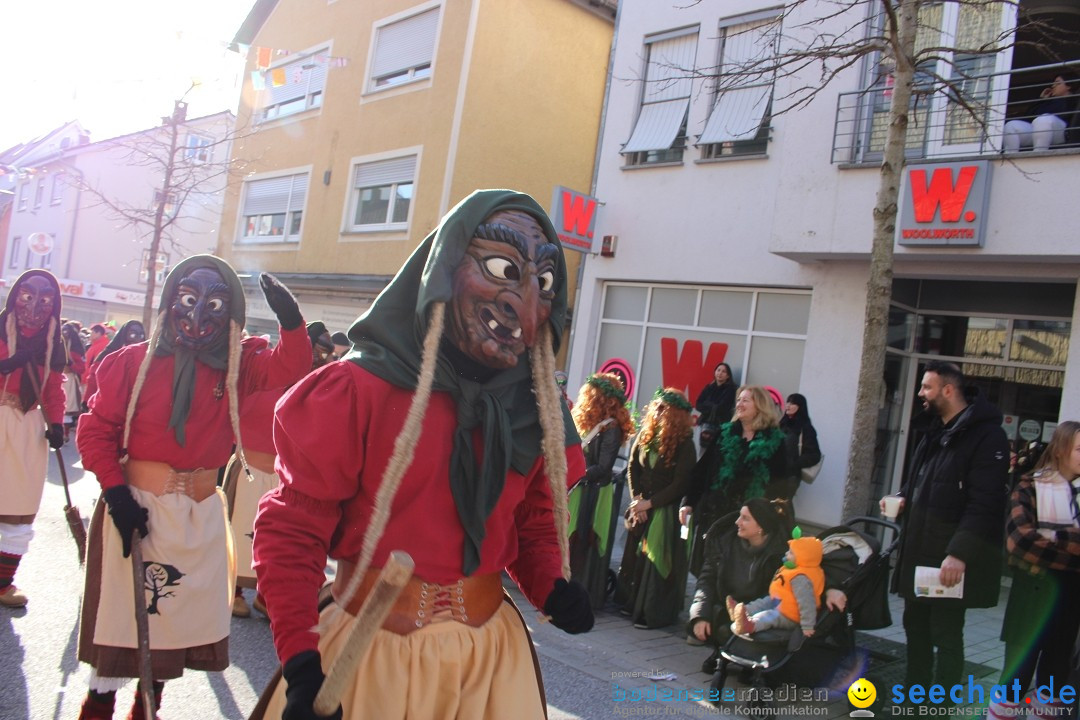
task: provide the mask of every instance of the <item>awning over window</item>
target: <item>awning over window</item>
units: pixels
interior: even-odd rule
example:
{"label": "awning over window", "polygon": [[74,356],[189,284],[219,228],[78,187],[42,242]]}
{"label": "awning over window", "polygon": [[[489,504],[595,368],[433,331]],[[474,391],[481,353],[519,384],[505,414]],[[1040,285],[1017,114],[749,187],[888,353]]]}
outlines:
{"label": "awning over window", "polygon": [[734,88],[721,92],[711,115],[699,139],[699,144],[709,144],[753,139],[759,131],[767,108],[772,87],[766,84],[765,86]]}
{"label": "awning over window", "polygon": [[663,150],[670,148],[678,134],[686,115],[690,99],[685,97],[677,99],[643,105],[632,135],[623,148],[623,153]]}

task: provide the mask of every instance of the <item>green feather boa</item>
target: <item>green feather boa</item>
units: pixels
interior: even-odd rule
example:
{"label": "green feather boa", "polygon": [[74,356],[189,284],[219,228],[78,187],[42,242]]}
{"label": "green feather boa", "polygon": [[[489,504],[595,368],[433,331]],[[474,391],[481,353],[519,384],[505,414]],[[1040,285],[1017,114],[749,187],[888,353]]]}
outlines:
{"label": "green feather boa", "polygon": [[750,471],[752,478],[743,499],[750,499],[764,495],[765,487],[770,479],[768,463],[777,451],[784,439],[783,431],[773,428],[757,431],[749,443],[744,443],[741,433],[734,432],[735,422],[722,424],[717,439],[721,453],[721,461],[717,475],[711,485],[711,489],[718,489],[726,486],[734,480],[740,467],[745,467]]}

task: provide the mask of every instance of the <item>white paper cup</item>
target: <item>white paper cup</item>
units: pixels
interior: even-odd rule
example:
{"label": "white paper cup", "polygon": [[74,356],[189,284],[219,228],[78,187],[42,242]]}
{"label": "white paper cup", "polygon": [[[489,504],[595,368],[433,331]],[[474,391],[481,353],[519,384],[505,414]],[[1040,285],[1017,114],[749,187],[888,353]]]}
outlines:
{"label": "white paper cup", "polygon": [[884,507],[883,516],[889,519],[895,519],[899,513],[902,499],[897,496],[884,496],[883,501]]}

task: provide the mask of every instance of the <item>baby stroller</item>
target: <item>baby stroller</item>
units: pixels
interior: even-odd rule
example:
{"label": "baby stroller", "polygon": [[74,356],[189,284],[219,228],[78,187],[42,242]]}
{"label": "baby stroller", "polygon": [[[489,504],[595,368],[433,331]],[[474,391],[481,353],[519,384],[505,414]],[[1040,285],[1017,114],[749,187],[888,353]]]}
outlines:
{"label": "baby stroller", "polygon": [[[855,630],[880,629],[891,625],[888,597],[888,582],[891,556],[898,544],[900,529],[896,523],[870,517],[854,517],[844,525],[825,530],[818,536],[824,546],[823,567],[828,587],[837,587],[846,593],[847,603],[844,612],[830,611],[823,603],[818,615],[813,636],[807,639],[799,628],[792,631],[768,630],[749,636],[732,636],[721,649],[718,667],[710,687],[722,694],[724,685],[733,665],[740,670],[740,678],[752,688],[773,688],[789,683],[804,687],[833,687],[835,679],[857,663]],[[871,531],[879,528],[887,538],[891,532],[891,541],[885,546]],[[842,689],[859,676],[857,673]],[[759,694],[750,693],[751,700]]]}

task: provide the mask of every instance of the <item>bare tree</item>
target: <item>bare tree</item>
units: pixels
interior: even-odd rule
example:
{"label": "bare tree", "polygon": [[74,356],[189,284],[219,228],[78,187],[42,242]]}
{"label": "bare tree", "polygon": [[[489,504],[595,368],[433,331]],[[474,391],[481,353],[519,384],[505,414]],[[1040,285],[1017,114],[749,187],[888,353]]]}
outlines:
{"label": "bare tree", "polygon": [[[893,276],[894,243],[900,187],[913,111],[934,98],[946,98],[953,118],[960,114],[988,147],[998,147],[990,131],[1003,117],[987,89],[985,64],[978,61],[1024,45],[1037,44],[1046,58],[1054,59],[1053,47],[1060,42],[1075,41],[1068,32],[1024,13],[1019,0],[789,0],[775,19],[745,31],[774,38],[774,46],[754,57],[718,67],[682,68],[669,65],[665,81],[689,76],[710,83],[721,93],[776,79],[774,92],[764,124],[771,118],[806,106],[832,82],[871,63],[888,90],[877,93],[888,98],[887,127],[883,139],[878,191],[873,209],[873,233],[866,296],[865,320],[853,431],[850,444],[842,517],[862,515],[869,509],[880,399],[884,394],[885,355]],[[947,6],[959,13],[983,15],[980,32],[958,33],[950,40],[932,23]],[[1018,17],[1017,23],[991,22],[994,18]]]}
{"label": "bare tree", "polygon": [[[104,142],[110,144],[124,166],[146,168],[150,177],[160,178],[151,204],[135,201],[110,182],[92,182],[81,176],[69,180],[91,196],[94,206],[100,207],[122,227],[133,227],[146,249],[145,256],[135,260],[145,267],[146,274],[143,322],[148,331],[152,326],[159,257],[167,251],[172,255],[191,252],[183,243],[195,234],[189,226],[199,221],[198,206],[208,202],[220,204],[229,176],[243,174],[247,162],[230,156],[232,144],[243,135],[230,127],[226,130],[205,128],[187,118],[187,104],[182,99],[175,101],[172,114],[162,118],[161,126]],[[218,215],[204,232],[217,231]]]}

